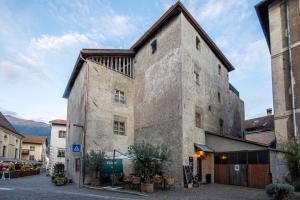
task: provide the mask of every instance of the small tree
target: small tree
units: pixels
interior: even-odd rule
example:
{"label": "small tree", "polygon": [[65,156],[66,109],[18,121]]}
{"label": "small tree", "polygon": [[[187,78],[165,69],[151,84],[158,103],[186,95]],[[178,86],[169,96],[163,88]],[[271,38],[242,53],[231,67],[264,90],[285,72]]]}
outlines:
{"label": "small tree", "polygon": [[168,161],[169,153],[168,149],[164,146],[155,146],[151,144],[142,142],[144,143],[131,145],[128,150],[128,154],[133,158],[135,159],[134,163],[135,167],[135,170],[137,174],[143,177],[143,181],[146,183],[150,183],[151,177],[155,175],[157,173],[161,172],[164,162]]}
{"label": "small tree", "polygon": [[289,143],[284,144],[284,150],[286,153],[285,155],[287,162],[290,174],[291,184],[293,184],[298,192],[300,189],[300,144],[296,143],[289,142]]}
{"label": "small tree", "polygon": [[105,154],[104,152],[100,150],[96,151],[94,150],[92,150],[86,155],[85,164],[86,169],[92,171],[95,175],[95,179],[98,178],[99,172],[102,165],[105,159]]}

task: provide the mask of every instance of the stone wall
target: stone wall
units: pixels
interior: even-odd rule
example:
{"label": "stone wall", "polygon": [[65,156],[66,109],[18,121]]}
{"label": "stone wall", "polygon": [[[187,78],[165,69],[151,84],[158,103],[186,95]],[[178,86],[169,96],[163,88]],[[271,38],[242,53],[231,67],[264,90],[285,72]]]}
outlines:
{"label": "stone wall", "polygon": [[84,63],[70,93],[68,100],[67,121],[67,128],[66,151],[66,164],[67,176],[72,179],[75,183],[79,183],[79,178],[80,172],[75,169],[75,159],[80,158],[80,154],[76,153],[76,154],[72,153],[72,144],[82,144],[83,141],[84,127],[78,127],[73,125],[75,124],[81,126],[85,126],[85,100],[86,90],[85,88],[87,75],[86,73],[87,67],[87,63]]}

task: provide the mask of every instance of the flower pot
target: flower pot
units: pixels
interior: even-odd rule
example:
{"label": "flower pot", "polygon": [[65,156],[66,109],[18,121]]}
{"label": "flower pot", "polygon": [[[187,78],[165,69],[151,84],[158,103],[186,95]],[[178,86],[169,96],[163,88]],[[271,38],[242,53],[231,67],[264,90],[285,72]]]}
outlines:
{"label": "flower pot", "polygon": [[154,189],[154,184],[152,183],[141,183],[141,192],[149,193],[153,193]]}

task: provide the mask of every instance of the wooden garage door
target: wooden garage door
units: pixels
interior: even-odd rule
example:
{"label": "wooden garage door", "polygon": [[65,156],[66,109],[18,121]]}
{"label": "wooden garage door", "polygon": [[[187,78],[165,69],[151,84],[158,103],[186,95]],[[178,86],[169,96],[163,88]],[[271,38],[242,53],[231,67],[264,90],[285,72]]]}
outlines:
{"label": "wooden garage door", "polygon": [[225,184],[229,184],[230,170],[230,165],[226,164],[215,164],[214,175],[214,179],[215,183]]}
{"label": "wooden garage door", "polygon": [[230,165],[230,184],[233,185],[243,186],[247,186],[247,165],[245,164],[233,164],[235,165]]}
{"label": "wooden garage door", "polygon": [[270,184],[271,180],[271,177],[269,171],[269,165],[267,164],[248,164],[248,187],[260,188],[264,189],[266,185]]}

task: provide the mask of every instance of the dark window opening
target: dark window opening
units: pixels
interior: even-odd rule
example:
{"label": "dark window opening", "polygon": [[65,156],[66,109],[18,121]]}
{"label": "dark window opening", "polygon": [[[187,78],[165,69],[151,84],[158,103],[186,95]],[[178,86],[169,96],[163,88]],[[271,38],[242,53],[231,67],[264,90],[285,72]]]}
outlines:
{"label": "dark window opening", "polygon": [[224,120],[223,119],[219,119],[219,120],[220,134],[223,135],[224,131]]}
{"label": "dark window opening", "polygon": [[200,40],[196,35],[196,49],[199,50],[200,50]]}
{"label": "dark window opening", "polygon": [[208,107],[209,112],[210,111],[212,111],[212,108],[210,104]]}
{"label": "dark window opening", "polygon": [[218,94],[218,102],[221,103],[221,95],[219,91]]}
{"label": "dark window opening", "polygon": [[157,40],[154,40],[151,44],[152,54],[154,54],[156,52],[157,48]]}
{"label": "dark window opening", "polygon": [[201,114],[197,112],[195,114],[195,123],[196,127],[201,128],[202,128],[201,123]]}
{"label": "dark window opening", "polygon": [[221,65],[218,65],[218,74],[221,75]]}

